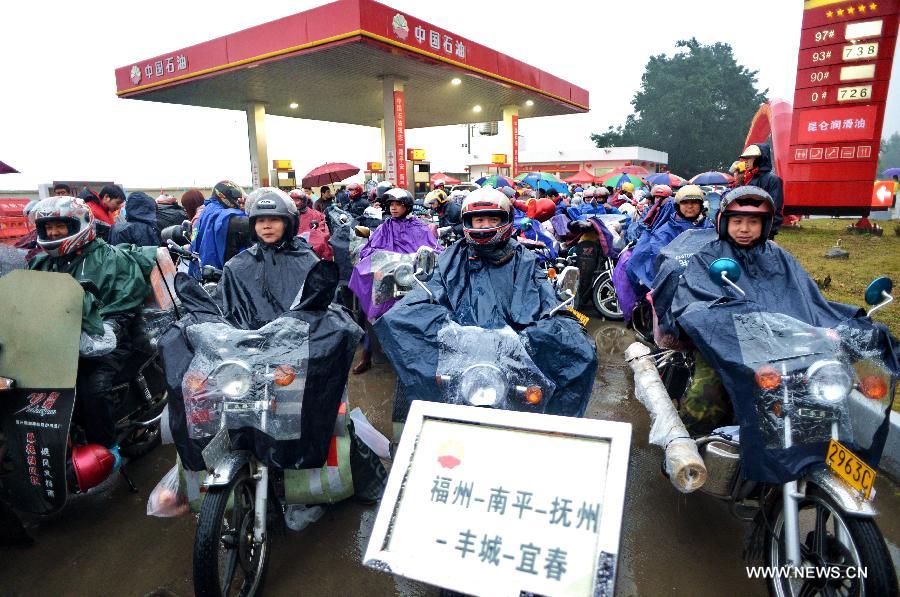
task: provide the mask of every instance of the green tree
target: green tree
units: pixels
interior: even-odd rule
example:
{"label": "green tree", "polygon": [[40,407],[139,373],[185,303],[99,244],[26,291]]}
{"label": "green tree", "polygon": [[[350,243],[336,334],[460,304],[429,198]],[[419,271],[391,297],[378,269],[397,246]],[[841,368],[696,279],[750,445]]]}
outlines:
{"label": "green tree", "polygon": [[882,139],[880,147],[878,166],[878,177],[886,169],[896,167],[900,167],[900,133],[896,132],[888,139]]}
{"label": "green tree", "polygon": [[730,45],[726,43],[703,45],[694,39],[677,41],[676,48],[683,49],[670,57],[663,54],[652,56],[647,63],[640,89],[631,101],[634,111],[623,124],[591,137],[598,147],[638,145],[668,152],[670,170],[684,176],[691,176],[702,171],[727,168],[741,152],[753,115],[766,99],[767,89],[761,92],[756,89],[757,71],[751,71],[737,63]]}

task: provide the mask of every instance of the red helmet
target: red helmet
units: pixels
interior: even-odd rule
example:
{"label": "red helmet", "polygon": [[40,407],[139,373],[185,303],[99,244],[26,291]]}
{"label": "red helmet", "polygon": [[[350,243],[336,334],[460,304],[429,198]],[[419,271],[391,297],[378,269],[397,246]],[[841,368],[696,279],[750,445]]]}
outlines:
{"label": "red helmet", "polygon": [[104,481],[113,471],[116,459],[110,450],[98,444],[76,445],[72,451],[71,459],[79,490],[84,492]]}
{"label": "red helmet", "polygon": [[659,184],[652,187],[651,194],[654,197],[669,197],[673,195],[670,185]]}
{"label": "red helmet", "polygon": [[[501,191],[488,187],[483,187],[470,193],[463,202],[461,213],[464,236],[471,245],[488,246],[503,242],[510,238],[513,229],[512,214],[512,205],[508,197]],[[501,220],[497,226],[487,228],[473,228],[472,220],[475,215],[498,216]]]}
{"label": "red helmet", "polygon": [[359,197],[363,194],[363,188],[361,184],[357,183],[352,183],[347,186],[347,191],[351,199],[355,199]]}
{"label": "red helmet", "polygon": [[763,232],[759,241],[764,243],[770,234],[773,224],[775,209],[774,199],[764,190],[755,186],[746,185],[735,188],[729,192],[722,198],[717,217],[717,230],[720,239],[728,240],[727,223],[728,219],[735,215],[757,215],[763,218]]}

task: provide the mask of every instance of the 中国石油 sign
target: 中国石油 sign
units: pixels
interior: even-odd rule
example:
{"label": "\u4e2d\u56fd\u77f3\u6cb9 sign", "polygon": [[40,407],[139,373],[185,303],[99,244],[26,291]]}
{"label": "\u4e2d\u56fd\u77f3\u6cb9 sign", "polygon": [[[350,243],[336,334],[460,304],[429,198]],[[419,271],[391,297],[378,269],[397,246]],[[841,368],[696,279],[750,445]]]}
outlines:
{"label": "\u4e2d\u56fd\u77f3\u6cb9 sign", "polygon": [[519,595],[521,591],[542,595],[611,595],[615,577],[630,432],[630,424],[493,410],[446,404],[415,402],[409,416],[365,557],[366,565],[472,595]]}

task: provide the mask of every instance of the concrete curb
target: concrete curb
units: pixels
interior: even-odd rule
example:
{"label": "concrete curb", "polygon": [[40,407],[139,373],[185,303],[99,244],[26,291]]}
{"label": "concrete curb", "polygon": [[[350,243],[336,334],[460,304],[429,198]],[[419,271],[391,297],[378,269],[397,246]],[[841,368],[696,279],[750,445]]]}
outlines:
{"label": "concrete curb", "polygon": [[[854,427],[854,435],[860,438],[871,438],[882,421],[884,414],[880,402],[867,399],[858,390],[852,390],[850,400],[850,414]],[[890,414],[890,428],[879,469],[894,481],[900,483],[900,414],[893,410]]]}

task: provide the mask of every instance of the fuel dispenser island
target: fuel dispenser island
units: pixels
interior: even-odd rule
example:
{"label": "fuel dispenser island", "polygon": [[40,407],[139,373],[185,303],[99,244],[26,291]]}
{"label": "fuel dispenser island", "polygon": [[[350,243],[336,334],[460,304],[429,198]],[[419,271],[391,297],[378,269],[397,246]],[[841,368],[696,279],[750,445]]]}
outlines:
{"label": "fuel dispenser island", "polygon": [[273,181],[276,187],[285,191],[289,191],[297,188],[297,182],[295,170],[293,169],[291,160],[273,160],[272,165],[272,170],[270,174],[270,181]]}
{"label": "fuel dispenser island", "polygon": [[413,195],[415,199],[422,199],[430,190],[430,175],[431,171],[430,162],[426,161],[426,154],[424,149],[413,149],[411,148],[407,150],[407,172],[411,172],[412,175],[409,179],[410,188],[408,189]]}

